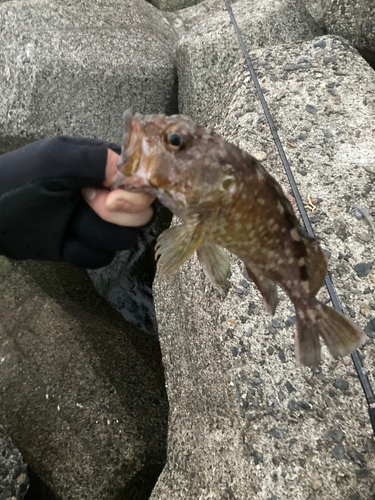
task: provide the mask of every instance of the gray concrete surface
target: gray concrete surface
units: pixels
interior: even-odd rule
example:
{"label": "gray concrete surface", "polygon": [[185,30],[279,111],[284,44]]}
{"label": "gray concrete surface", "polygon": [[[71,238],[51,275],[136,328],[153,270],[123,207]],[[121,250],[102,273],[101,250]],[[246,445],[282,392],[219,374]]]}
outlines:
{"label": "gray concrete surface", "polygon": [[[226,296],[209,283],[194,255],[169,281],[155,280],[154,293],[170,408],[168,444],[168,462],[151,496],[152,500],[181,499],[332,499],[372,499],[375,493],[374,448],[364,395],[350,358],[335,361],[323,347],[323,365],[314,371],[299,366],[293,357],[294,311],[284,293],[274,318],[267,315],[260,294],[244,277],[241,262],[233,255],[231,261],[231,288]],[[375,110],[375,73],[350,44],[341,38],[326,36],[312,40],[251,51],[261,84],[296,178],[303,200],[307,203],[308,196],[319,199],[315,213],[309,212],[317,237],[330,256],[329,265],[337,292],[346,314],[366,329],[369,339],[359,353],[374,385],[375,287],[375,241],[365,221],[356,219],[353,207],[364,206],[375,216],[375,195],[373,185],[365,168],[375,156],[373,117]],[[205,125],[244,149],[265,158],[264,164],[278,179],[290,197],[290,190],[253,87],[242,60],[228,73],[226,86],[213,93],[211,107],[206,107]],[[322,288],[318,298],[327,301],[327,292]]]}
{"label": "gray concrete surface", "polygon": [[84,270],[80,271],[69,266],[31,262],[23,264],[10,263],[3,256],[0,261],[0,419],[6,433],[21,452],[28,467],[31,483],[29,495],[39,500],[128,499],[147,499],[165,460],[167,405],[159,347],[155,340],[129,324],[102,299],[98,296]]}
{"label": "gray concrete surface", "polygon": [[339,35],[349,40],[357,48],[370,64],[374,67],[375,63],[375,6],[373,0],[343,0],[339,2],[335,0],[319,0],[312,2],[306,2],[298,0],[298,4],[305,6],[312,16],[325,31],[331,34]]}
{"label": "gray concrete surface", "polygon": [[93,2],[86,0],[78,2],[39,0],[24,0],[3,3],[0,7],[0,121],[0,152],[18,147],[38,138],[59,135],[88,136],[117,142],[121,141],[122,115],[125,109],[131,106],[143,112],[165,112],[172,113],[176,111],[176,76],[174,66],[174,34],[161,12],[143,0]]}
{"label": "gray concrete surface", "polygon": [[[219,88],[224,85],[227,80],[229,71],[240,57],[240,49],[228,13],[221,8],[218,13],[208,16],[202,15],[200,24],[196,24],[191,31],[181,37],[177,51],[177,59],[179,83],[179,111],[192,116],[199,121],[205,114],[204,109],[206,105],[210,103]],[[293,2],[287,1],[264,0],[260,3],[255,3],[250,0],[239,0],[233,6],[233,10],[248,48],[276,45],[302,39],[310,39],[323,33],[312,18],[302,6],[298,11]]]}

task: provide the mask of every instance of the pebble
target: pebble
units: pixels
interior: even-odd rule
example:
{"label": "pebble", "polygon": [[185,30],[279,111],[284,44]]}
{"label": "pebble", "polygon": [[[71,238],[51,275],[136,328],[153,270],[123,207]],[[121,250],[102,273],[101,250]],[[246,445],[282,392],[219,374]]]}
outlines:
{"label": "pebble", "polygon": [[286,387],[289,393],[289,394],[296,390],[288,380],[285,384]]}
{"label": "pebble", "polygon": [[282,439],[283,437],[283,431],[279,429],[275,428],[274,428],[269,431],[270,435],[276,438],[277,439]]}
{"label": "pebble", "polygon": [[349,356],[345,356],[342,360],[344,365],[347,366],[351,365],[352,361],[351,357]]}
{"label": "pebble", "polygon": [[344,434],[342,430],[338,428],[332,428],[325,436],[325,441],[328,442],[334,441],[338,443],[340,443],[344,438]]}
{"label": "pebble", "polygon": [[365,317],[365,318],[369,318],[371,314],[371,311],[369,305],[365,303],[362,303],[360,306],[360,311],[361,315]]}
{"label": "pebble", "polygon": [[320,479],[312,479],[311,483],[311,488],[315,491],[321,489],[322,485],[322,483]]}
{"label": "pebble", "polygon": [[331,55],[333,56],[328,56],[323,58],[323,63],[326,65],[330,63],[336,62],[337,58],[337,56],[335,55]]}
{"label": "pebble", "polygon": [[343,241],[345,241],[346,240],[348,236],[344,228],[340,228],[336,233],[336,236]]}
{"label": "pebble", "polygon": [[358,277],[360,277],[360,278],[368,276],[371,272],[372,268],[372,264],[371,263],[367,263],[361,262],[363,263],[358,263],[354,268],[354,269],[356,272]]}
{"label": "pebble", "polygon": [[347,453],[348,455],[354,463],[360,467],[365,467],[366,462],[362,454],[359,453],[354,450],[349,450]]}
{"label": "pebble", "polygon": [[371,241],[373,237],[371,233],[358,233],[357,236],[359,240],[366,243]]}
{"label": "pebble", "polygon": [[275,351],[273,347],[271,346],[270,345],[267,349],[267,353],[270,355],[272,355],[274,352]]}
{"label": "pebble", "polygon": [[323,39],[322,41],[320,41],[314,44],[314,48],[319,48],[323,49],[326,48],[326,43]]}
{"label": "pebble", "polygon": [[254,461],[255,465],[260,464],[258,463],[263,463],[263,454],[257,451],[254,451]]}
{"label": "pebble", "polygon": [[317,114],[318,111],[316,107],[312,105],[306,105],[305,109],[306,109],[307,112],[313,114]]}
{"label": "pebble", "polygon": [[300,69],[300,65],[293,63],[288,63],[283,66],[284,71],[295,71]]}
{"label": "pebble", "polygon": [[256,159],[259,161],[264,161],[267,157],[267,153],[263,151],[255,151],[250,154]]}
{"label": "pebble", "polygon": [[364,327],[364,332],[369,336],[373,338],[374,336],[375,338],[375,319],[371,319],[367,324],[365,328]]}
{"label": "pebble", "polygon": [[355,471],[357,479],[363,479],[367,478],[369,474],[369,470],[364,468],[360,469]]}
{"label": "pebble", "polygon": [[289,316],[287,320],[285,322],[286,327],[289,327],[295,325],[296,319],[297,318],[293,315],[294,316]]}
{"label": "pebble", "polygon": [[285,356],[284,352],[281,348],[278,353],[279,358],[282,363],[286,363],[287,362]]}
{"label": "pebble", "polygon": [[332,451],[332,456],[337,460],[341,460],[344,458],[345,454],[345,450],[343,445],[338,445],[334,447]]}
{"label": "pebble", "polygon": [[247,315],[248,314],[250,317],[253,314],[254,310],[254,304],[252,303],[250,303],[248,307]]}
{"label": "pebble", "polygon": [[336,378],[338,379],[335,379],[333,386],[338,389],[343,390],[341,391],[346,391],[349,387],[349,383],[345,380],[340,378]]}
{"label": "pebble", "polygon": [[299,409],[298,403],[294,400],[290,400],[288,404],[288,409],[293,412],[298,411]]}
{"label": "pebble", "polygon": [[283,401],[286,397],[282,390],[280,389],[278,393],[278,398],[279,396],[280,401]]}

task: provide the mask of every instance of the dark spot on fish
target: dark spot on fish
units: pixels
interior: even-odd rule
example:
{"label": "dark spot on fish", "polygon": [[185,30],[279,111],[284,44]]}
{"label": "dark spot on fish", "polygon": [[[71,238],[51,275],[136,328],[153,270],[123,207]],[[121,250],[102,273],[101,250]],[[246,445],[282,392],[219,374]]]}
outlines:
{"label": "dark spot on fish", "polygon": [[302,240],[300,241],[293,241],[293,254],[295,258],[299,259],[302,257],[306,256],[306,249],[305,244]]}
{"label": "dark spot on fish", "polygon": [[307,281],[308,279],[308,271],[306,266],[304,265],[300,267],[300,277],[302,281]]}

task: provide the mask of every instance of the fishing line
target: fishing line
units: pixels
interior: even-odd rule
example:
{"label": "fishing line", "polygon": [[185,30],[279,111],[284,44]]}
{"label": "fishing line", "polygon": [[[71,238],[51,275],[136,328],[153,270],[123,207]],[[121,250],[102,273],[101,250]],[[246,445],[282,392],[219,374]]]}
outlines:
{"label": "fishing line", "polygon": [[[224,0],[227,9],[229,14],[250,73],[265,114],[276,146],[284,168],[285,170],[306,229],[309,235],[315,238],[313,230],[305,209],[297,186],[278,134],[277,129],[273,121],[270,113],[256,74],[232,10],[229,0]],[[375,437],[375,396],[357,350],[351,354],[351,356],[354,364],[368,404],[368,409],[371,425]],[[325,279],[325,284],[328,290],[334,309],[341,313],[343,312],[337,295],[329,274]]]}

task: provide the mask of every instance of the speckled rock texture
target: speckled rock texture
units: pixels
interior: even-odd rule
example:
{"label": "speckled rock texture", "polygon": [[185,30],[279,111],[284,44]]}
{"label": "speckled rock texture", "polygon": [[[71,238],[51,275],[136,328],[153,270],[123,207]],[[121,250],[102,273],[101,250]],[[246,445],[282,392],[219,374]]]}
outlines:
{"label": "speckled rock texture", "polygon": [[[216,14],[201,17],[201,23],[193,26],[189,32],[181,37],[177,51],[177,59],[179,83],[179,111],[186,114],[193,113],[194,117],[203,116],[205,107],[220,88],[227,80],[229,71],[241,56],[240,48],[227,12],[223,3],[220,9]],[[250,0],[239,0],[233,6],[233,10],[248,47],[258,47],[284,43],[302,39],[311,39],[323,32],[303,7],[296,9],[294,2],[276,0],[265,0],[255,3]]]}
{"label": "speckled rock texture", "polygon": [[167,11],[176,11],[178,10],[187,8],[191,6],[194,6],[203,1],[201,0],[147,0],[148,2],[152,4],[159,9]]}
{"label": "speckled rock texture", "polygon": [[321,0],[310,2],[306,2],[299,0],[299,3],[305,5],[307,9],[314,18],[324,30],[329,33],[342,36],[350,41],[373,66],[375,65],[375,5],[373,0]]}
{"label": "speckled rock texture", "polygon": [[350,40],[353,45],[367,58],[375,65],[375,5],[374,0],[332,0],[330,8],[325,22],[328,33],[334,33]]}
{"label": "speckled rock texture", "polygon": [[22,458],[21,454],[14,446],[10,438],[6,436],[1,426],[0,427],[0,479],[0,500],[23,500],[28,490],[29,484],[29,479],[27,473],[27,467]]}
{"label": "speckled rock texture", "polygon": [[0,6],[0,124],[0,152],[14,149],[39,138],[57,135],[86,136],[119,142],[122,135],[122,114],[126,108],[132,106],[139,111],[152,113],[165,111],[171,113],[176,111],[176,76],[174,66],[174,33],[160,11],[143,0],[102,0],[94,2],[88,0],[67,2],[62,0],[25,0],[6,2]]}
{"label": "speckled rock texture", "polygon": [[[30,479],[30,497],[40,500],[129,499],[144,500],[148,498],[165,461],[167,405],[159,346],[156,340],[130,325],[96,293],[85,271],[62,265],[31,262],[23,264],[12,263],[2,257],[0,264],[0,420],[5,432],[20,451],[28,467]],[[7,477],[0,476],[0,484],[7,487]],[[0,456],[8,451],[1,449]],[[17,479],[12,488],[17,489]]]}
{"label": "speckled rock texture", "polygon": [[[313,371],[296,364],[293,345],[295,310],[283,293],[274,318],[266,314],[260,294],[244,275],[242,263],[232,255],[230,287],[227,295],[215,287],[205,277],[195,255],[169,281],[155,280],[154,293],[170,408],[168,447],[168,462],[151,496],[151,500],[206,499],[292,499],[371,500],[375,494],[374,447],[365,398],[350,358],[335,361],[323,347],[323,364]],[[373,183],[365,169],[375,157],[375,133],[373,117],[375,112],[375,72],[346,40],[338,37],[326,36],[311,40],[249,51],[304,201],[315,200],[308,212],[317,237],[329,256],[329,269],[345,313],[365,329],[369,338],[359,354],[374,386],[375,288],[375,241],[366,222],[355,217],[354,206],[361,205],[375,217],[375,196]],[[227,73],[227,85],[213,92],[211,107],[207,106],[204,124],[235,144],[264,158],[264,165],[278,180],[294,205],[289,186],[244,62],[240,61]],[[317,297],[329,304],[327,290],[321,289]],[[187,107],[188,113],[199,115],[194,107]]]}
{"label": "speckled rock texture", "polygon": [[[164,14],[166,18],[170,23],[172,27],[175,31],[177,36],[180,37],[190,31],[194,31],[200,25],[210,16],[225,10],[225,5],[223,0],[203,0],[202,2],[194,6],[185,9],[181,12],[165,12]],[[239,0],[232,0],[231,4],[233,4]]]}

